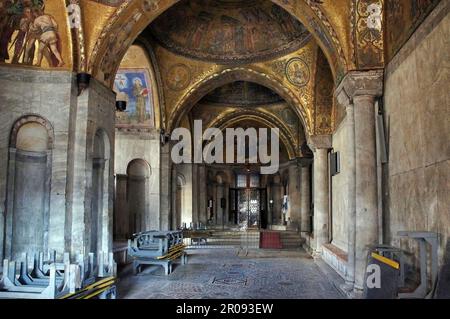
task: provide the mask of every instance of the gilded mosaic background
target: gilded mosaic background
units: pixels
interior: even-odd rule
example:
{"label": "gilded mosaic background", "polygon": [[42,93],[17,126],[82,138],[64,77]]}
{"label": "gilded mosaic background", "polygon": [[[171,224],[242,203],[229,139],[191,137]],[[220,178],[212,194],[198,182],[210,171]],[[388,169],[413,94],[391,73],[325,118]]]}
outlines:
{"label": "gilded mosaic background", "polygon": [[418,26],[441,0],[386,0],[386,22],[387,26],[386,39],[386,56],[388,61],[391,60],[409,38]]}

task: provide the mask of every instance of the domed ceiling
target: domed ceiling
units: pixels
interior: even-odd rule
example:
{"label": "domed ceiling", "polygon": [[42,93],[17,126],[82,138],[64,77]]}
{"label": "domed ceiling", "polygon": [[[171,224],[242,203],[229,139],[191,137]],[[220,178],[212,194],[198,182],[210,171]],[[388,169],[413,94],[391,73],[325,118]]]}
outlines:
{"label": "domed ceiling", "polygon": [[267,0],[184,0],[163,14],[150,25],[150,32],[162,46],[175,53],[189,57],[217,63],[246,63],[269,59],[289,53],[299,49],[312,37],[303,25],[286,11],[280,7]]}
{"label": "domed ceiling", "polygon": [[201,103],[220,104],[234,106],[258,106],[282,102],[283,100],[280,96],[271,90],[255,83],[242,81],[236,81],[220,87],[209,93],[202,99]]}

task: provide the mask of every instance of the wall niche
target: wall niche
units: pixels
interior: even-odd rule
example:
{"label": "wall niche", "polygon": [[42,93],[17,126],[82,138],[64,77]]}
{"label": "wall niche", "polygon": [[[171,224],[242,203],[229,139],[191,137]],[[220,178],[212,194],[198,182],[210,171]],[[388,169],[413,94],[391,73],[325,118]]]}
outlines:
{"label": "wall niche", "polygon": [[25,253],[34,254],[35,252],[48,250],[49,215],[50,205],[50,191],[52,168],[53,129],[48,121],[41,117],[34,115],[20,118],[14,125],[10,137],[10,142],[8,168],[8,188],[6,214],[6,225],[5,256],[14,259],[20,258]]}

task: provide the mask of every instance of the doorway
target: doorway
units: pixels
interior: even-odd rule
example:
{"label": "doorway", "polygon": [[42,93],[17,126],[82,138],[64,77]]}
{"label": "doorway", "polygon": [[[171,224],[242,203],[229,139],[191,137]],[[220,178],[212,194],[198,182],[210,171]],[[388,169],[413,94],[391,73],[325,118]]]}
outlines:
{"label": "doorway", "polygon": [[231,212],[230,216],[234,216],[234,223],[238,225],[242,229],[253,229],[266,228],[267,224],[266,203],[266,188],[235,188],[230,190],[230,194]]}

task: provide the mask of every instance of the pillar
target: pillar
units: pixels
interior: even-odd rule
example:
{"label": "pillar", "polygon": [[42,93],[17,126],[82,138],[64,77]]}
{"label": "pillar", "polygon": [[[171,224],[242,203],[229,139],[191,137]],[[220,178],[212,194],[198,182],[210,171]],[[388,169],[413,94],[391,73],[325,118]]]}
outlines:
{"label": "pillar", "polygon": [[282,215],[283,191],[283,187],[280,181],[281,180],[276,180],[272,185],[272,198],[273,200],[271,222],[272,225],[282,225]]}
{"label": "pillar", "polygon": [[217,184],[216,189],[216,202],[215,200],[216,208],[216,225],[222,227],[223,224],[224,226],[224,213],[224,209],[221,204],[221,199],[224,198],[224,193],[225,195],[224,189],[224,185],[222,184]]}
{"label": "pillar", "polygon": [[199,190],[198,169],[198,164],[192,164],[192,198],[191,202],[192,208],[192,221],[193,225],[197,225],[199,221],[200,216],[199,215],[199,200],[198,202],[199,194]]}
{"label": "pillar", "polygon": [[224,186],[224,195],[226,206],[225,204],[224,213],[224,224],[226,227],[229,223],[229,210],[230,212],[229,204],[230,206],[229,199],[230,199],[229,190],[230,187],[228,183],[225,183]]}
{"label": "pillar", "polygon": [[349,127],[347,136],[350,144],[347,157],[350,162],[350,176],[348,192],[350,207],[348,213],[348,258],[346,282],[350,287],[352,283],[355,290],[359,292],[363,289],[367,263],[367,254],[370,246],[378,244],[378,216],[377,181],[376,152],[375,107],[376,98],[382,95],[383,87],[383,71],[372,71],[360,72],[356,71],[347,74],[336,91],[337,100],[346,110],[346,120]]}
{"label": "pillar", "polygon": [[312,137],[313,141],[312,147],[314,154],[314,159],[313,166],[314,172],[313,176],[314,190],[313,194],[314,208],[314,228],[313,232],[314,236],[314,255],[317,256],[321,255],[323,245],[329,243],[329,227],[330,223],[329,218],[329,177],[328,152],[331,147],[331,136],[318,136]]}
{"label": "pillar", "polygon": [[177,191],[178,187],[177,178],[177,167],[176,165],[172,165],[171,182],[171,192],[172,196],[171,201],[171,229],[175,229],[179,226],[177,220],[177,206],[178,208],[177,201]]}
{"label": "pillar", "polygon": [[273,195],[273,187],[272,189],[273,184],[271,183],[267,183],[267,207],[267,229],[270,229],[270,227],[273,223],[273,212],[274,208]]}
{"label": "pillar", "polygon": [[170,199],[171,191],[171,169],[170,148],[169,143],[161,147],[160,176],[160,207],[159,230],[168,230],[172,227],[172,223],[170,211],[171,203]]}
{"label": "pillar", "polygon": [[300,181],[300,210],[301,216],[300,221],[301,219],[300,230],[302,232],[309,233],[311,232],[310,217],[311,212],[310,211],[311,201],[310,168],[311,163],[307,162],[302,163]]}
{"label": "pillar", "polygon": [[377,186],[376,150],[375,141],[375,124],[374,109],[375,97],[368,95],[354,96],[355,139],[355,168],[356,172],[355,187],[356,227],[357,237],[355,243],[355,288],[359,289],[363,289],[363,284],[366,268],[367,253],[369,246],[374,245],[378,243],[378,209]]}
{"label": "pillar", "polygon": [[207,188],[206,173],[206,169],[205,165],[199,165],[198,172],[199,194],[198,198],[199,202],[198,206],[199,208],[199,221],[204,225],[206,225],[208,217],[207,216]]}
{"label": "pillar", "polygon": [[291,222],[292,226],[299,228],[301,219],[300,212],[301,195],[300,192],[300,172],[301,168],[299,167],[299,163],[296,161],[289,166],[289,215]]}

